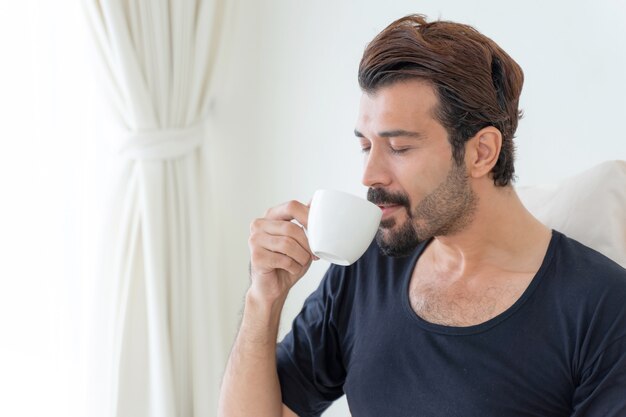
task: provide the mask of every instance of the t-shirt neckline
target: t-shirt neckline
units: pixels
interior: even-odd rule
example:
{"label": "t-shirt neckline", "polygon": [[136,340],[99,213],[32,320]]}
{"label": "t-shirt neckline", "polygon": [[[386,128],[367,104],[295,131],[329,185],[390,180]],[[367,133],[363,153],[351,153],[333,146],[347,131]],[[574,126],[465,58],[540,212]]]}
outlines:
{"label": "t-shirt neckline", "polygon": [[551,263],[560,236],[559,232],[552,230],[552,235],[547,250],[540,267],[528,286],[522,294],[508,309],[494,317],[482,323],[474,325],[461,327],[455,326],[450,326],[432,323],[420,317],[412,308],[410,304],[409,291],[410,282],[414,267],[424,250],[430,243],[431,239],[420,246],[412,257],[408,263],[409,267],[405,272],[403,279],[402,292],[402,302],[405,312],[408,313],[410,319],[425,330],[430,332],[451,335],[468,335],[480,333],[489,330],[504,321],[518,311],[532,295],[544,277]]}

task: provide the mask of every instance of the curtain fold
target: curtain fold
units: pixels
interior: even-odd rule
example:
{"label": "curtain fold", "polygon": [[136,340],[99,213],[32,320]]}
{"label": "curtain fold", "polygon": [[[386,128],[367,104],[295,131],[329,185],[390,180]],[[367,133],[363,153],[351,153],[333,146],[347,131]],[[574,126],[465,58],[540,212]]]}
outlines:
{"label": "curtain fold", "polygon": [[108,415],[118,417],[210,416],[215,414],[222,356],[219,340],[221,334],[217,288],[213,237],[204,233],[210,226],[212,212],[206,201],[207,170],[201,152],[202,143],[207,140],[206,133],[213,70],[220,40],[223,5],[221,0],[83,0],[104,67],[111,99],[124,134],[116,139],[120,161],[118,179],[112,199],[111,220],[106,232],[106,243],[111,246],[112,259],[104,259],[101,277],[111,285],[112,322],[110,326],[112,354],[109,372],[104,377],[111,379]]}

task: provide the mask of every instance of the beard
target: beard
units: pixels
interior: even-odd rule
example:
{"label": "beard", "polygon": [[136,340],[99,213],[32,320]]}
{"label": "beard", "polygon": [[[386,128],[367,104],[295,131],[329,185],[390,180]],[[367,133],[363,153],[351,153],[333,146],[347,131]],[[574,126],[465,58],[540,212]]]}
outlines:
{"label": "beard", "polygon": [[381,188],[370,188],[367,195],[367,199],[377,205],[390,204],[402,206],[406,210],[407,218],[401,223],[392,218],[382,220],[376,235],[376,240],[381,250],[385,255],[395,257],[407,256],[421,243],[436,236],[452,235],[462,230],[470,224],[474,216],[478,200],[469,183],[464,164],[459,165],[454,162],[446,177],[432,192],[428,194],[412,210],[408,195],[401,193],[391,193]]}

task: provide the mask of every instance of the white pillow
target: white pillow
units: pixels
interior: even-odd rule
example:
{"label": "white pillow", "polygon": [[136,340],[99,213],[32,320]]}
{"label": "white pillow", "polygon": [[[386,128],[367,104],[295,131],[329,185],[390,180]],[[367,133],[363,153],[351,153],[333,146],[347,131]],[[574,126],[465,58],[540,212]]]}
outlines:
{"label": "white pillow", "polygon": [[561,232],[602,253],[626,268],[626,161],[616,161],[605,162],[557,184],[540,186],[518,187],[517,191],[522,201],[531,213],[547,226]]}

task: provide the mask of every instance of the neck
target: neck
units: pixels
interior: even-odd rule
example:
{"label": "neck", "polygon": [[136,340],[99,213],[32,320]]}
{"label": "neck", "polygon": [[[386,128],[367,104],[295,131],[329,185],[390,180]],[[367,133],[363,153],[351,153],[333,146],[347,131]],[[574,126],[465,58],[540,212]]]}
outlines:
{"label": "neck", "polygon": [[529,273],[536,272],[541,264],[551,237],[551,231],[530,214],[522,204],[512,186],[502,187],[494,187],[488,183],[474,188],[479,199],[474,218],[468,226],[453,235],[436,237],[429,247],[430,256],[439,271],[443,272],[452,279],[481,276],[486,271],[499,271]]}

